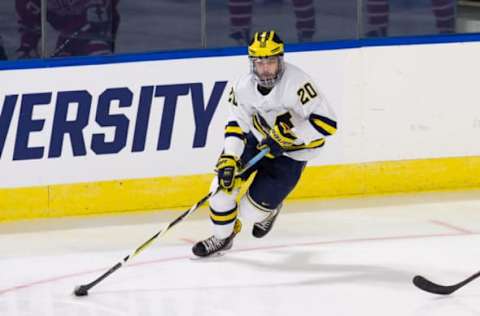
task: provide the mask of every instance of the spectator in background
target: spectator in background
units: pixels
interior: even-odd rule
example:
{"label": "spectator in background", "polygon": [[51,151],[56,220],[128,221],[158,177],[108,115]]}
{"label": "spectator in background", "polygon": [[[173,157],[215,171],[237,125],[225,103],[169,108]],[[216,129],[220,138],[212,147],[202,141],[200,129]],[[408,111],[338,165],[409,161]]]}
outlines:
{"label": "spectator in background", "polygon": [[[384,37],[388,35],[389,17],[390,10],[389,5],[389,0],[367,0],[367,20],[368,26],[366,34],[367,37]],[[455,33],[455,14],[456,10],[455,5],[455,0],[431,0],[432,6],[432,10],[436,20],[437,31],[441,34]]]}
{"label": "spectator in background", "polygon": [[[230,37],[236,41],[240,45],[248,44],[250,37],[252,20],[253,0],[229,0],[229,9],[230,15],[231,33]],[[299,42],[304,42],[311,41],[315,31],[315,10],[313,0],[291,0],[293,5],[296,18],[296,26]],[[274,0],[270,0],[271,3]]]}
{"label": "spectator in background", "polygon": [[6,54],[3,42],[3,39],[1,35],[0,36],[0,60],[6,60],[8,59]]}
{"label": "spectator in background", "polygon": [[[119,15],[117,10],[118,0],[47,0],[47,21],[55,30],[59,32],[55,48],[51,56],[73,56],[106,55],[113,53],[115,49],[114,45],[119,23]],[[33,58],[40,57],[40,50],[39,43],[41,36],[41,0],[16,0],[16,9],[21,39],[20,46],[17,50],[17,58]]]}

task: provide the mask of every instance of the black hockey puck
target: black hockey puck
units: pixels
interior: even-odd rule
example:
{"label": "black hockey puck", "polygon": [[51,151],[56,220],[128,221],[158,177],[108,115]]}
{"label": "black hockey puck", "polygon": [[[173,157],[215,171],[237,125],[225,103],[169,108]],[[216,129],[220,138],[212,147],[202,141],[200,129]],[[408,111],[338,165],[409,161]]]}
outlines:
{"label": "black hockey puck", "polygon": [[79,296],[77,297],[83,296],[87,296],[88,294],[88,290],[83,286],[77,286],[76,288],[75,286],[74,292],[73,292],[75,296]]}

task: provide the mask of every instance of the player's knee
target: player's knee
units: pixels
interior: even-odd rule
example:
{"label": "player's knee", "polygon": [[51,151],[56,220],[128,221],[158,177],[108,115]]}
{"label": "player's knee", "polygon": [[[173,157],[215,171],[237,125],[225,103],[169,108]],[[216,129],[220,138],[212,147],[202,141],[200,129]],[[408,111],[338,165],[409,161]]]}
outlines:
{"label": "player's knee", "polygon": [[264,220],[270,213],[272,211],[265,208],[262,208],[252,201],[247,192],[241,199],[239,205],[239,209],[240,217],[248,224],[252,224]]}
{"label": "player's knee", "polygon": [[210,219],[213,225],[214,235],[218,238],[222,239],[226,238],[230,235],[233,230],[234,224],[237,217],[237,206],[236,201],[234,196],[223,191],[219,191],[209,199],[210,209]]}
{"label": "player's knee", "polygon": [[235,196],[231,194],[229,194],[223,191],[218,191],[218,192],[210,197],[209,202],[210,207],[214,210],[218,212],[224,212],[228,210],[234,209],[236,206]]}
{"label": "player's knee", "polygon": [[237,209],[236,205],[232,209],[221,212],[216,211],[210,207],[210,219],[213,226],[214,233],[217,238],[223,239],[228,237],[233,231],[235,222],[237,218]]}

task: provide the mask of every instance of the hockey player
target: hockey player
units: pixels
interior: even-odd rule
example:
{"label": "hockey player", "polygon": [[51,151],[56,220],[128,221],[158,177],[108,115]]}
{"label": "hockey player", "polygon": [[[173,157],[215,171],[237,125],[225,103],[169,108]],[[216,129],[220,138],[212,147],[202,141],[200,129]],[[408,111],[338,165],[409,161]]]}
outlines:
{"label": "hockey player", "polygon": [[[229,0],[229,6],[231,30],[230,37],[240,44],[243,45],[247,44],[250,38],[250,32],[252,21],[253,0]],[[293,5],[296,18],[296,27],[299,42],[304,42],[311,41],[315,31],[315,10],[313,0],[292,0],[292,5]]]}
{"label": "hockey player", "polygon": [[[114,52],[114,43],[119,23],[119,15],[117,10],[118,0],[47,0],[47,20],[54,29],[59,32],[55,49],[51,56],[73,56],[106,55]],[[18,18],[19,30],[21,37],[20,46],[17,50],[17,58],[36,58],[40,57],[39,41],[41,37],[41,0],[16,0],[16,9]]]}
{"label": "hockey player", "polygon": [[[366,34],[367,37],[384,37],[388,35],[389,17],[390,10],[389,5],[389,0],[367,0],[367,16],[368,28]],[[441,34],[455,33],[455,0],[431,0],[432,6],[432,10],[436,20],[437,31]]]}
{"label": "hockey player", "polygon": [[[299,68],[283,61],[284,44],[274,31],[255,33],[248,47],[248,52],[251,68],[250,73],[242,77],[233,87],[229,95],[230,116],[226,125],[224,147],[216,166],[217,175],[212,184],[211,190],[215,193],[209,199],[211,221],[213,225],[213,236],[196,243],[192,250],[195,255],[203,257],[231,248],[234,236],[240,231],[241,224],[237,218],[237,213],[249,226],[253,224],[252,233],[254,237],[261,238],[268,234],[278,215],[284,200],[297,184],[307,162],[319,154],[325,144],[325,139],[336,132],[337,125],[335,117],[326,100],[311,78]],[[270,149],[269,155],[240,177],[235,176],[242,165],[266,146]],[[247,192],[237,205],[236,198],[239,193],[239,184],[256,170],[257,172]]]}

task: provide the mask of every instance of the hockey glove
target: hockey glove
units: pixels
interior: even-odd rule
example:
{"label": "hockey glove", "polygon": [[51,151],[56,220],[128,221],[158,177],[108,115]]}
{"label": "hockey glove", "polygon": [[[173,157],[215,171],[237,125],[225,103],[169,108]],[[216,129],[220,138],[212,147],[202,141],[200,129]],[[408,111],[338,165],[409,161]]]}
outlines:
{"label": "hockey glove", "polygon": [[275,158],[281,156],[285,151],[287,149],[292,146],[297,138],[286,124],[281,123],[275,125],[270,131],[266,138],[263,139],[257,147],[260,151],[261,150],[267,147],[271,149],[267,157],[271,158]]}
{"label": "hockey glove", "polygon": [[232,155],[222,154],[219,159],[216,166],[216,170],[218,178],[218,182],[221,189],[225,191],[230,192],[241,184],[241,179],[235,176],[240,168],[240,163],[237,157]]}

